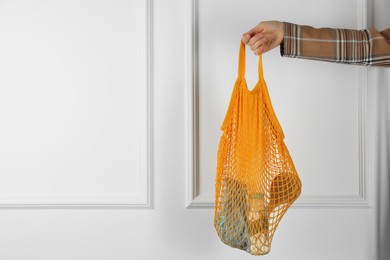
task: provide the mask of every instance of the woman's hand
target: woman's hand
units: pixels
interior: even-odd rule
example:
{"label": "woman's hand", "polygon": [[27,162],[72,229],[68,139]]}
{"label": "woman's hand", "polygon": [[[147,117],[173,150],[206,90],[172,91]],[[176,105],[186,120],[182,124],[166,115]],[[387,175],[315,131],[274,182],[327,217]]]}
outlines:
{"label": "woman's hand", "polygon": [[243,34],[242,41],[245,45],[246,44],[253,50],[255,55],[259,55],[261,53],[265,53],[280,45],[283,41],[284,35],[284,23],[277,21],[264,21],[266,22],[261,22],[256,26],[247,32]]}

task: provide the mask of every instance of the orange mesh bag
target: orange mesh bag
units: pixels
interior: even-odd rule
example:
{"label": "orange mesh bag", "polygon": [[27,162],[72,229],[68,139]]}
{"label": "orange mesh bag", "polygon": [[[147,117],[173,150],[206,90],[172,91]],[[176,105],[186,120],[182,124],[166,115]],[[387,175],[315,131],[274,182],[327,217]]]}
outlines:
{"label": "orange mesh bag", "polygon": [[288,209],[299,196],[301,192],[301,182],[287,148],[283,141],[284,135],[273,109],[265,81],[263,77],[261,54],[259,58],[258,69],[259,79],[256,85],[252,90],[248,90],[245,78],[245,45],[241,43],[239,57],[238,77],[235,84],[227,113],[221,127],[223,133],[219,142],[216,181],[216,197],[215,204],[214,225],[220,239],[227,245],[244,250],[253,255],[263,255],[269,253],[273,236],[277,226]]}

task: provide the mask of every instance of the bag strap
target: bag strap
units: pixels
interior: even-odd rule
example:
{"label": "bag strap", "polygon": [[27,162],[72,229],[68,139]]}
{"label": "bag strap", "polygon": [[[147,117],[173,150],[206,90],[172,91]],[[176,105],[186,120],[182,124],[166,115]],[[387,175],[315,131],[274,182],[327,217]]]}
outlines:
{"label": "bag strap", "polygon": [[[246,58],[245,43],[244,45],[242,41],[240,41],[239,61],[238,64],[238,74],[239,78],[245,78],[246,66]],[[258,63],[258,74],[259,80],[264,80],[263,73],[262,58],[262,54],[259,54]]]}
{"label": "bag strap", "polygon": [[246,62],[245,46],[241,40],[240,43],[239,57],[238,64],[238,74],[239,78],[245,78]]}
{"label": "bag strap", "polygon": [[[269,110],[269,115],[275,127],[279,133],[282,139],[284,138],[284,134],[279,122],[273,109],[268,90],[264,79],[263,72],[262,60],[262,56],[263,55],[259,54],[258,63],[258,79],[261,90],[264,96],[264,102],[266,103]],[[241,41],[240,46],[239,57],[238,74],[238,78],[240,79],[245,79],[246,57],[245,46]]]}

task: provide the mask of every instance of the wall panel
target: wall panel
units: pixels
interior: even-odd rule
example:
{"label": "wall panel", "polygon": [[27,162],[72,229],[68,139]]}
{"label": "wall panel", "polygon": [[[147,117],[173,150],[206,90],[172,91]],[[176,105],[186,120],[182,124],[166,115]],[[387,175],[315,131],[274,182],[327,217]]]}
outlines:
{"label": "wall panel", "polygon": [[150,86],[150,9],[148,0],[130,1],[100,1],[2,1],[0,7],[0,122],[0,207],[54,207],[103,206],[150,207]]}

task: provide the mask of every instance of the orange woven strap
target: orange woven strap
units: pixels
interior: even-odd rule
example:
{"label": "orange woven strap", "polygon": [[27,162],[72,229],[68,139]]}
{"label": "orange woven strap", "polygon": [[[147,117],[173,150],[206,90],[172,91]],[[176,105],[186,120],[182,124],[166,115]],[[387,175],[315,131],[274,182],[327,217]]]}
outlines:
{"label": "orange woven strap", "polygon": [[[266,83],[264,79],[263,71],[262,56],[263,55],[259,54],[258,63],[258,81],[262,83],[260,85],[264,97],[264,101],[267,105],[267,107],[269,111],[269,115],[275,127],[281,138],[282,139],[284,139],[284,134],[281,126],[277,118],[273,108]],[[246,61],[246,57],[245,46],[240,40],[240,46],[238,66],[238,78],[242,80],[245,80]],[[229,109],[228,115],[229,114],[231,113],[230,108]],[[223,127],[225,124],[224,122]]]}
{"label": "orange woven strap", "polygon": [[[246,60],[245,43],[244,45],[242,41],[240,41],[239,61],[238,64],[238,74],[239,78],[245,78],[246,66]],[[262,56],[263,55],[259,54],[258,63],[258,74],[259,80],[264,80],[263,71],[262,60]]]}

